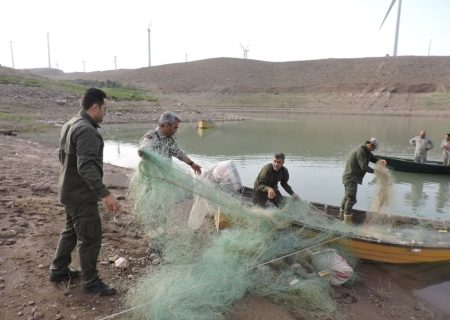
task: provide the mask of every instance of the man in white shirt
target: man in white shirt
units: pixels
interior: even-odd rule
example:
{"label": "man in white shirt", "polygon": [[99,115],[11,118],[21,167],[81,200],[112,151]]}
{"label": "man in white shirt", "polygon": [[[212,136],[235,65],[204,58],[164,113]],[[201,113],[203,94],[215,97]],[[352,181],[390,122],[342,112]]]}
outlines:
{"label": "man in white shirt", "polygon": [[419,136],[414,137],[409,141],[410,145],[415,146],[414,159],[415,162],[424,163],[427,161],[427,154],[428,150],[430,150],[435,146],[430,138],[426,137],[426,131],[423,130],[419,132]]}

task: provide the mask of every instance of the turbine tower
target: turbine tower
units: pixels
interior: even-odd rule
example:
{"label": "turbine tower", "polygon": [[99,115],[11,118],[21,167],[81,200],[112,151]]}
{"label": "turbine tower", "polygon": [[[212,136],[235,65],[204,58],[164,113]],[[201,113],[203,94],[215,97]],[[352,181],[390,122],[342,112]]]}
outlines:
{"label": "turbine tower", "polygon": [[11,40],[10,43],[11,56],[12,64],[12,68],[15,69],[14,61],[13,48],[13,44]]}
{"label": "turbine tower", "polygon": [[151,67],[151,47],[150,43],[151,44],[150,40],[151,28],[151,23],[150,23],[147,29],[148,35],[148,67]]}
{"label": "turbine tower", "polygon": [[[399,33],[399,29],[401,13],[401,6],[402,0],[398,0],[398,10],[397,14],[396,31],[395,36],[394,47],[393,56],[397,56],[398,39]],[[393,0],[380,26],[380,30],[383,25],[391,10],[397,0]]]}
{"label": "turbine tower", "polygon": [[48,55],[48,68],[51,69],[50,51],[50,46],[49,33],[47,33],[47,39]]}
{"label": "turbine tower", "polygon": [[240,45],[243,50],[243,59],[247,59],[248,54],[249,50],[248,48],[249,46],[248,44],[245,48],[240,42]]}

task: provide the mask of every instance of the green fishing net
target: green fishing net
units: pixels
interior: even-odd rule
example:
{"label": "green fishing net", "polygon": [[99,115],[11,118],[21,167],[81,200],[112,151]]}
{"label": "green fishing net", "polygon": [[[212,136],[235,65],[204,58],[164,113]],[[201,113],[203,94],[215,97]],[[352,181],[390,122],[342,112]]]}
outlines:
{"label": "green fishing net", "polygon": [[[372,237],[386,230],[386,225],[377,226],[350,226],[312,207],[305,201],[288,199],[283,209],[273,208],[265,209],[253,206],[244,188],[227,190],[217,180],[204,178],[211,172],[207,172],[199,179],[175,163],[150,151],[144,150],[142,159],[130,183],[130,196],[136,218],[149,236],[150,240],[149,246],[161,255],[162,263],[156,267],[152,266],[137,285],[129,290],[127,301],[130,307],[134,307],[131,319],[209,320],[225,318],[235,303],[248,294],[258,295],[285,306],[292,312],[307,318],[329,316],[337,309],[332,296],[332,285],[342,284],[350,278],[357,261],[349,250],[336,244],[349,235],[357,235],[359,231],[365,236]],[[411,237],[418,238],[422,230],[412,229],[402,229],[405,238],[411,230]],[[395,225],[390,225],[393,240],[398,232]],[[339,265],[339,272],[333,273],[332,268]]]}

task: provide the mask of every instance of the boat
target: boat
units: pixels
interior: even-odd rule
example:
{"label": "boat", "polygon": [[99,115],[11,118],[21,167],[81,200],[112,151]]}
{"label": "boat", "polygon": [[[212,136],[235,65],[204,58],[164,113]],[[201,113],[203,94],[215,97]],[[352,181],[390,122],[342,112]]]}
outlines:
{"label": "boat", "polygon": [[[347,231],[335,231],[334,236],[337,240],[333,242],[351,254],[361,259],[396,264],[410,264],[440,262],[450,261],[450,221],[435,219],[417,218],[358,210],[352,210],[352,222],[355,227]],[[309,202],[312,211],[324,213],[332,222],[336,222],[339,218],[340,207],[316,202]],[[312,226],[300,221],[292,221],[291,225],[308,230],[313,234],[320,232],[331,232],[326,224]],[[371,233],[364,222],[374,217],[389,223],[389,228],[382,226],[377,233]],[[406,237],[408,230],[413,230],[419,226],[423,228],[423,237],[426,243]],[[253,189],[244,187],[242,196],[247,198],[252,196]]]}
{"label": "boat", "polygon": [[381,155],[375,155],[379,158],[387,161],[387,167],[394,170],[400,171],[421,173],[438,174],[450,174],[450,166],[444,166],[443,162],[437,161],[428,161],[425,163],[421,163],[415,162],[411,159],[400,158]]}
{"label": "boat", "polygon": [[198,128],[201,129],[213,128],[214,127],[213,123],[207,120],[199,120],[198,123]]}
{"label": "boat", "polygon": [[[438,262],[450,261],[450,221],[430,219],[423,219],[394,215],[385,215],[386,219],[393,228],[398,229],[393,234],[395,238],[384,239],[380,237],[375,237],[368,235],[352,233],[347,236],[337,240],[337,244],[343,247],[352,254],[360,259],[397,264],[406,264]],[[424,243],[401,239],[403,227],[412,227],[420,225],[430,233],[430,236],[441,240]],[[310,206],[324,212],[329,216],[338,220],[340,207],[336,206],[312,202],[311,201]],[[380,213],[375,213],[359,210],[353,210],[352,221],[355,225],[363,225],[368,217],[373,214],[384,215]]]}

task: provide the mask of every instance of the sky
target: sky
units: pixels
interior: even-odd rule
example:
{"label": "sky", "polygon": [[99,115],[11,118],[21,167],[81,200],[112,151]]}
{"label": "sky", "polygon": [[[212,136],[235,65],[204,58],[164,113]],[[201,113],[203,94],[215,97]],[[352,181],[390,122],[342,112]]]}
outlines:
{"label": "sky", "polygon": [[[248,48],[247,59],[278,62],[338,58],[379,57],[393,53],[398,0],[380,30],[380,26],[392,0],[144,0],[4,0],[1,5],[0,34],[0,62],[2,66],[12,67],[13,61],[16,69],[49,67],[48,42],[50,49],[50,66],[68,72],[86,72],[107,70],[140,68],[149,66],[148,43],[148,28],[150,27],[151,66],[222,57],[243,58],[244,48]],[[402,7],[397,55],[434,56],[450,56],[450,0],[402,0]]]}

